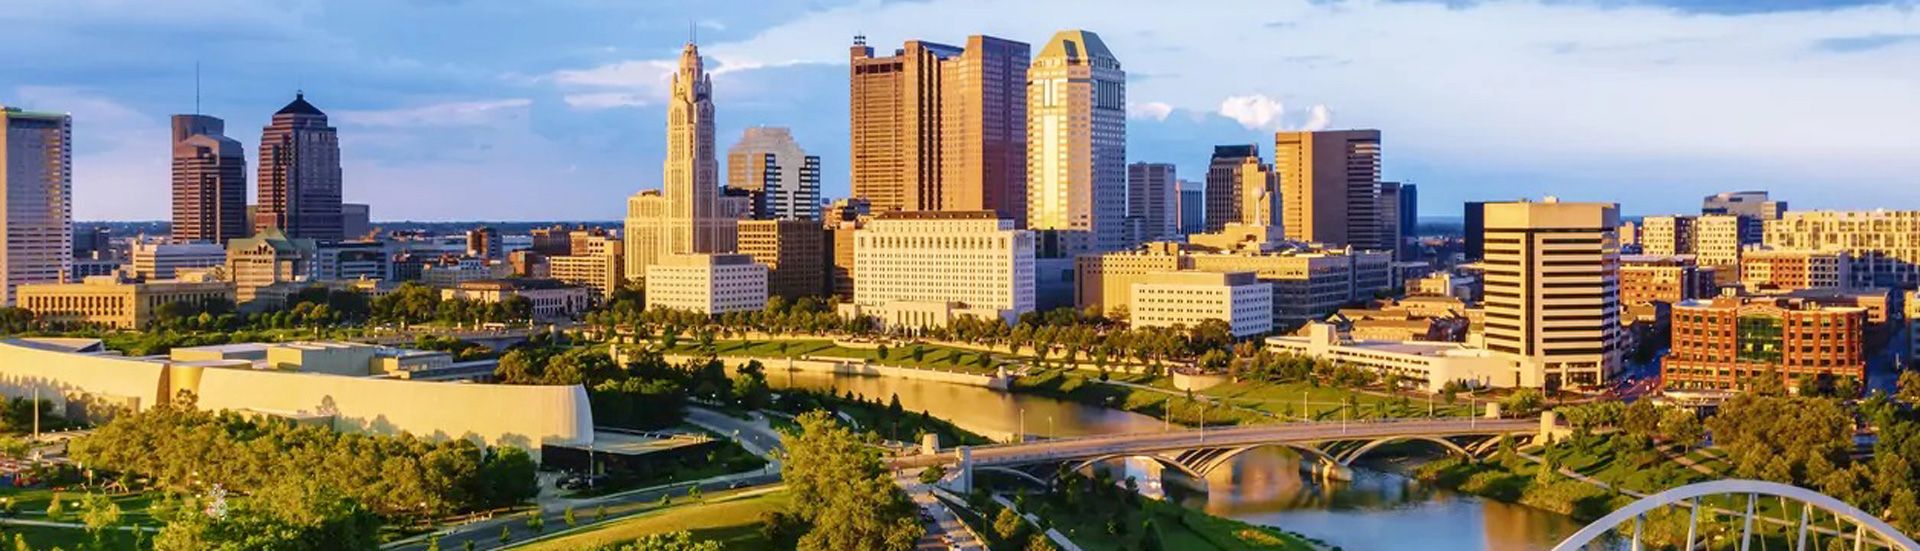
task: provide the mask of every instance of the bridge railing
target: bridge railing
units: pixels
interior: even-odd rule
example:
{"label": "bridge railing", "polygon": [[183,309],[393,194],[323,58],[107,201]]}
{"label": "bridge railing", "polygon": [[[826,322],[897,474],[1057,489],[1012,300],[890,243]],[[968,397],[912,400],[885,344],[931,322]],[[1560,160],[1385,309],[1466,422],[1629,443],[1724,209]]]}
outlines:
{"label": "bridge railing", "polygon": [[1442,424],[1451,427],[1476,427],[1482,424],[1491,426],[1522,425],[1529,427],[1538,421],[1530,419],[1483,419],[1477,418],[1466,420],[1443,418],[1391,418],[1383,419],[1341,421],[1337,420],[1296,421],[1273,424],[1196,428],[1168,431],[1143,431],[1049,438],[1033,442],[1003,443],[970,447],[975,450],[997,450],[1042,444],[1084,443],[1110,440],[1124,441],[1146,436],[1179,434],[1206,435],[1258,432],[1289,427],[1377,426],[1392,425]]}

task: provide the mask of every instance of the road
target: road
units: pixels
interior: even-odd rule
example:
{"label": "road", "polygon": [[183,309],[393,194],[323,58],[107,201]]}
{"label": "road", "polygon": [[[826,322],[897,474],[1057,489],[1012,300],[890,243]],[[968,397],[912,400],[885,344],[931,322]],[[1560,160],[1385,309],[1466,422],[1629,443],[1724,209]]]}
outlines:
{"label": "road", "polygon": [[722,435],[734,439],[750,452],[771,459],[770,453],[783,449],[779,435],[761,413],[755,412],[749,414],[751,419],[741,419],[712,410],[696,406],[689,406],[686,421],[691,424]]}
{"label": "road", "polygon": [[[1424,419],[1339,422],[1333,421],[1292,423],[1149,433],[1103,435],[971,448],[972,459],[979,465],[1006,465],[1117,454],[1142,454],[1189,449],[1230,447],[1287,442],[1310,442],[1340,440],[1367,440],[1400,436],[1448,436],[1530,432],[1539,429],[1538,419],[1469,419]],[[955,463],[956,454],[942,453],[895,459],[892,465],[901,469]]]}

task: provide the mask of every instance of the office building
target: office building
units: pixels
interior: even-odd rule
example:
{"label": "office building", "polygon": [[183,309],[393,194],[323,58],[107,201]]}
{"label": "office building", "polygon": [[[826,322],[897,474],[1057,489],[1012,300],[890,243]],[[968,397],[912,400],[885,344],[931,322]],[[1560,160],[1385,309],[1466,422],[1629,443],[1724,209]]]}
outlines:
{"label": "office building", "polygon": [[704,71],[703,60],[694,44],[690,43],[683,48],[677,72],[673,76],[667,111],[667,150],[664,164],[663,193],[666,205],[662,227],[663,241],[660,255],[712,253],[731,250],[733,221],[719,217],[716,196],[720,185],[714,141],[714,109],[710,76]]}
{"label": "office building", "polygon": [[1908,358],[1920,358],[1920,290],[1910,290],[1905,293],[1904,301],[1905,315],[1908,325],[1907,334],[1909,338],[1908,349]]}
{"label": "office building", "polygon": [[171,176],[172,180],[172,214],[171,237],[180,242],[206,242],[223,246],[229,239],[245,237],[251,233],[251,223],[246,218],[247,191],[246,186],[246,156],[241,143],[224,135],[224,121],[215,117],[195,114],[172,116]]}
{"label": "office building", "polygon": [[1027,92],[1024,72],[1029,56],[1028,44],[975,34],[961,47],[909,40],[890,57],[877,57],[861,36],[850,49],[851,176],[853,196],[869,200],[875,214],[898,210],[988,210],[1023,223],[1027,218]]}
{"label": "office building", "polygon": [[546,257],[547,277],[567,283],[587,288],[597,300],[610,299],[624,280],[624,264],[618,247],[603,249],[593,254]]}
{"label": "office building", "polygon": [[1284,213],[1282,225],[1288,239],[1337,246],[1350,245],[1371,250],[1391,250],[1396,226],[1383,219],[1380,210],[1381,134],[1376,130],[1344,130],[1340,131],[1284,131],[1276,133],[1273,169],[1278,179]]}
{"label": "office building", "polygon": [[1822,289],[1845,288],[1851,284],[1850,270],[1851,264],[1848,254],[1842,251],[1782,250],[1755,248],[1743,252],[1738,271],[1741,285],[1750,291]]}
{"label": "office building", "polygon": [[1523,374],[1523,386],[1604,385],[1620,370],[1622,363],[1618,260],[1615,230],[1619,224],[1617,205],[1606,203],[1565,203],[1551,197],[1543,201],[1490,203],[1485,206],[1485,313],[1484,332],[1487,349],[1517,356],[1530,363],[1530,372]]}
{"label": "office building", "polygon": [[188,306],[186,311],[195,313],[209,309],[230,308],[235,300],[234,284],[201,275],[187,279],[128,282],[110,275],[89,277],[78,283],[25,284],[18,287],[18,306],[33,312],[41,321],[63,324],[78,324],[117,329],[133,330],[146,328],[167,304],[180,303]]}
{"label": "office building", "polygon": [[470,257],[485,259],[499,259],[504,257],[503,246],[499,232],[495,228],[488,226],[482,226],[467,231],[465,255]]}
{"label": "office building", "polygon": [[767,283],[769,296],[782,296],[790,301],[805,297],[820,297],[826,294],[829,279],[828,268],[830,257],[826,242],[829,233],[819,222],[810,220],[756,220],[741,222],[739,226],[739,253],[750,257],[755,262],[768,267]]}
{"label": "office building", "polygon": [[1742,219],[1742,244],[1760,244],[1764,239],[1764,226],[1767,221],[1779,219],[1788,209],[1788,202],[1771,200],[1766,191],[1740,191],[1720,193],[1703,198],[1701,214],[1706,215],[1733,215]]}
{"label": "office building", "polygon": [[1130,285],[1130,324],[1136,328],[1154,328],[1195,327],[1209,320],[1226,322],[1233,337],[1240,338],[1262,335],[1273,330],[1272,315],[1273,286],[1256,279],[1253,272],[1224,272],[1173,271],[1154,273],[1145,280]]}
{"label": "office building", "polygon": [[857,196],[833,200],[824,213],[824,222],[828,226],[841,222],[855,222],[872,214],[870,202]]}
{"label": "office building", "polygon": [[1695,236],[1696,216],[1663,215],[1661,216],[1647,216],[1642,219],[1639,240],[1641,246],[1642,254],[1658,256],[1691,255],[1695,254],[1697,241]]}
{"label": "office building", "polygon": [[1137,242],[1167,240],[1179,235],[1177,225],[1178,191],[1175,165],[1168,163],[1137,162],[1128,165],[1127,182],[1127,216],[1136,234],[1129,239]]}
{"label": "office building", "polygon": [[[570,229],[563,225],[557,224],[551,227],[543,228],[536,228],[529,230],[530,241],[529,250],[545,256],[557,256],[571,254],[571,244]],[[627,220],[633,217],[632,207],[633,200],[630,196]],[[653,195],[658,195],[658,191],[653,191]],[[623,236],[627,233],[623,227]]]}
{"label": "office building", "polygon": [[1034,235],[1029,231],[1015,229],[1012,220],[1000,218],[993,212],[926,211],[882,213],[854,233],[854,315],[874,315],[886,326],[943,327],[956,315],[970,315],[987,319],[997,317],[1013,324],[1020,314],[1035,310]]}
{"label": "office building", "polygon": [[1207,221],[1205,215],[1206,202],[1203,189],[1198,189],[1194,183],[1183,180],[1179,180],[1177,197],[1178,201],[1177,212],[1178,216],[1177,229],[1177,235],[1183,236],[1207,231]]}
{"label": "office building", "polygon": [[1377,218],[1379,222],[1378,233],[1384,250],[1392,252],[1396,259],[1405,259],[1408,246],[1407,232],[1411,229],[1402,227],[1400,209],[1403,203],[1401,196],[1403,186],[1396,182],[1381,182],[1376,187],[1375,195]]}
{"label": "office building", "polygon": [[358,204],[352,203],[342,203],[343,237],[350,240],[374,238],[370,215],[370,205],[362,203]]}
{"label": "office building", "polygon": [[1126,152],[1125,74],[1118,60],[1096,34],[1087,31],[1073,30],[1057,32],[1037,55],[1027,73],[1027,229],[1046,230],[1059,234],[1063,249],[1070,252],[1122,250],[1130,245],[1125,236]]}
{"label": "office building", "polygon": [[1617,230],[1618,237],[1622,250],[1623,254],[1642,254],[1640,226],[1632,221],[1623,221],[1621,225]]}
{"label": "office building", "polygon": [[1484,258],[1484,238],[1485,202],[1468,202],[1464,204],[1463,217],[1463,255],[1466,262],[1478,262]]}
{"label": "office building", "polygon": [[73,255],[72,192],[72,144],[71,119],[69,115],[34,112],[0,106],[0,185],[5,231],[0,237],[0,277],[4,277],[4,288],[0,290],[0,304],[16,305],[15,288],[21,284],[59,282],[70,271]]}
{"label": "office building", "polygon": [[334,241],[344,238],[341,159],[336,128],[329,126],[327,115],[305,100],[303,94],[297,94],[295,99],[277,112],[262,132],[257,179],[257,204],[253,226],[256,233],[277,228],[289,238]]}
{"label": "office building", "polygon": [[1805,250],[1827,252],[1843,252],[1848,256],[1849,287],[1914,287],[1920,284],[1920,211],[1798,211],[1784,213],[1781,219],[1766,222],[1765,246],[1779,250]]}
{"label": "office building", "polygon": [[1421,389],[1430,393],[1439,393],[1450,383],[1463,383],[1470,388],[1526,386],[1523,375],[1526,370],[1520,361],[1508,356],[1458,343],[1364,339],[1355,337],[1349,328],[1331,323],[1316,321],[1297,334],[1268,337],[1265,342],[1268,349],[1341,365],[1350,366],[1383,374],[1393,374],[1418,383]]}
{"label": "office building", "polygon": [[496,264],[482,259],[466,258],[444,258],[439,262],[430,262],[420,267],[417,280],[424,285],[440,288],[456,287],[464,283],[502,278],[511,272],[511,266],[505,263]]}
{"label": "office building", "polygon": [[235,285],[235,301],[244,306],[259,299],[267,299],[253,308],[273,306],[271,298],[274,294],[273,287],[291,284],[304,284],[312,280],[317,245],[313,239],[290,237],[278,229],[268,228],[252,237],[229,240],[226,252],[226,274]]}
{"label": "office building", "polygon": [[539,321],[553,321],[571,319],[586,311],[592,302],[591,293],[587,288],[548,279],[480,279],[462,282],[440,290],[442,300],[465,300],[485,304],[503,303],[514,297],[525,298],[529,304],[532,318]]}
{"label": "office building", "polygon": [[1418,186],[1410,183],[1399,183],[1398,188],[1398,202],[1397,207],[1399,235],[1402,254],[1398,257],[1402,260],[1411,260],[1415,258],[1418,252],[1416,248],[1419,239],[1418,226]]}
{"label": "office building", "polygon": [[1865,333],[1868,315],[1864,308],[1827,306],[1795,299],[1721,297],[1706,301],[1690,301],[1674,306],[1672,314],[1671,350],[1662,361],[1662,386],[1668,390],[1749,390],[1759,376],[1779,376],[1787,388],[1808,392],[1801,383],[1829,384],[1836,378],[1851,378],[1855,388],[1864,388],[1866,370]]}
{"label": "office building", "polygon": [[1714,268],[1720,275],[1724,284],[1736,284],[1739,277],[1745,228],[1750,225],[1748,220],[1734,215],[1702,215],[1695,219],[1693,224],[1694,244],[1693,252],[1699,265]]}
{"label": "office building", "polygon": [[1691,256],[1622,255],[1619,259],[1619,295],[1621,304],[1625,306],[1649,306],[1655,303],[1675,304],[1689,300],[1709,298],[1717,295],[1714,291],[1716,286],[1711,275],[1698,269]]}
{"label": "office building", "polygon": [[392,281],[394,277],[393,254],[386,241],[342,241],[317,244],[315,248],[312,275],[314,281],[347,281],[370,280]]}
{"label": "office building", "polygon": [[768,297],[767,268],[746,255],[734,254],[696,254],[664,257],[647,268],[645,297],[647,309],[664,308],[710,314],[763,310]]}
{"label": "office building", "polygon": [[185,243],[171,243],[154,240],[136,240],[130,245],[129,254],[133,275],[139,279],[150,280],[174,279],[181,268],[198,269],[225,265],[227,250],[225,245],[207,242]]}
{"label": "office building", "polygon": [[76,227],[73,234],[72,249],[72,255],[74,259],[97,259],[101,260],[112,259],[116,257],[115,245],[110,228],[103,226],[82,227]]}
{"label": "office building", "polygon": [[855,246],[855,237],[863,223],[856,221],[844,221],[826,227],[827,237],[823,243],[829,250],[826,256],[830,257],[832,263],[829,269],[830,291],[835,298],[841,301],[849,301],[853,299],[855,290],[854,273],[856,267]]}
{"label": "office building", "polygon": [[727,188],[748,190],[755,199],[753,209],[755,219],[818,220],[820,210],[820,158],[806,154],[798,145],[787,128],[769,127],[751,127],[744,130],[740,139],[729,151]]}
{"label": "office building", "polygon": [[[668,204],[659,190],[646,190],[629,196],[622,234],[623,246],[624,277],[630,281],[644,282],[646,268],[660,257],[665,245],[665,228]],[[535,249],[540,251],[542,243],[540,235],[535,235]],[[563,254],[572,254],[570,247],[558,249]],[[546,245],[550,250],[556,246],[550,243]]]}
{"label": "office building", "polygon": [[[1272,190],[1274,180],[1271,167],[1262,162],[1255,145],[1215,146],[1210,162],[1205,184],[1205,226],[1207,232],[1220,232],[1230,223],[1252,224],[1263,222],[1248,214],[1257,210],[1259,202],[1263,200],[1271,204],[1278,201],[1278,194]],[[1268,225],[1278,225],[1278,220],[1267,220]]]}
{"label": "office building", "polygon": [[1074,274],[1076,307],[1111,314],[1132,311],[1131,290],[1133,283],[1151,282],[1156,275],[1179,270],[1218,273],[1252,272],[1260,282],[1273,286],[1272,324],[1283,329],[1326,317],[1344,305],[1371,297],[1377,292],[1391,289],[1391,256],[1383,252],[1316,249],[1300,249],[1260,252],[1216,252],[1176,243],[1149,243],[1135,250],[1077,257]]}

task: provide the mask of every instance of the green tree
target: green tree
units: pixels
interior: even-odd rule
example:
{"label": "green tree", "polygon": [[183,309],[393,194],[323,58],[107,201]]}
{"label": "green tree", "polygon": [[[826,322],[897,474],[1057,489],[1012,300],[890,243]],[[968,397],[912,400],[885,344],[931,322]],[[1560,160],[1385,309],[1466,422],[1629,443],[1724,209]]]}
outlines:
{"label": "green tree", "polygon": [[569,505],[563,510],[563,522],[569,529],[577,526],[576,512],[573,506]]}
{"label": "green tree", "polygon": [[59,492],[54,492],[46,509],[45,514],[48,519],[57,522],[61,522],[65,520],[66,512],[65,497]]}
{"label": "green tree", "polygon": [[1025,537],[1028,526],[1027,522],[1011,508],[1002,507],[994,520],[993,525],[994,532],[1002,541],[1013,542],[1021,541]]}
{"label": "green tree", "polygon": [[947,473],[942,465],[935,465],[921,471],[918,477],[919,481],[923,484],[935,484]]}
{"label": "green tree", "polygon": [[537,507],[526,514],[526,523],[527,527],[536,533],[544,533],[544,520],[543,511]]}
{"label": "green tree", "polygon": [[1683,408],[1670,408],[1661,413],[1659,424],[1659,432],[1671,441],[1682,445],[1685,450],[1691,451],[1695,445],[1699,443],[1705,432],[1705,427],[1696,415],[1692,412]]}
{"label": "green tree", "polygon": [[1029,539],[1026,547],[1026,551],[1059,551],[1058,547],[1054,545],[1050,539],[1044,533],[1034,533]]}
{"label": "green tree", "polygon": [[499,543],[505,544],[512,541],[513,536],[509,525],[503,524],[499,535],[497,539]]}
{"label": "green tree", "polygon": [[1897,391],[1896,398],[1909,404],[1920,405],[1920,369],[1903,371],[1897,379]]}
{"label": "green tree", "polygon": [[911,549],[924,530],[915,515],[917,509],[908,498],[892,481],[876,452],[859,436],[837,422],[825,411],[816,410],[797,417],[799,430],[783,436],[786,458],[782,465],[782,478],[787,482],[792,496],[790,512],[813,527],[799,541],[799,549],[854,549],[886,551]]}
{"label": "green tree", "polygon": [[695,541],[689,531],[678,531],[664,534],[650,534],[642,536],[636,540],[629,546],[621,546],[620,551],[719,551],[723,548],[719,542],[711,540]]}
{"label": "green tree", "polygon": [[118,505],[107,495],[98,493],[89,493],[81,500],[81,512],[80,517],[82,522],[98,543],[105,530],[120,522],[121,517],[121,511]]}

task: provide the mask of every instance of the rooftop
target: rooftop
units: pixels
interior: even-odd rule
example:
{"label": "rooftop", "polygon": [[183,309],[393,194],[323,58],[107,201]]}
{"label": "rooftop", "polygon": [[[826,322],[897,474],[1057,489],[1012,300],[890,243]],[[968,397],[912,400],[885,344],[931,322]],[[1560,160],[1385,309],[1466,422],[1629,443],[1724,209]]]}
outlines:
{"label": "rooftop", "polygon": [[305,100],[303,92],[297,92],[294,100],[275,113],[277,115],[289,114],[292,115],[301,115],[324,116],[326,114]]}

